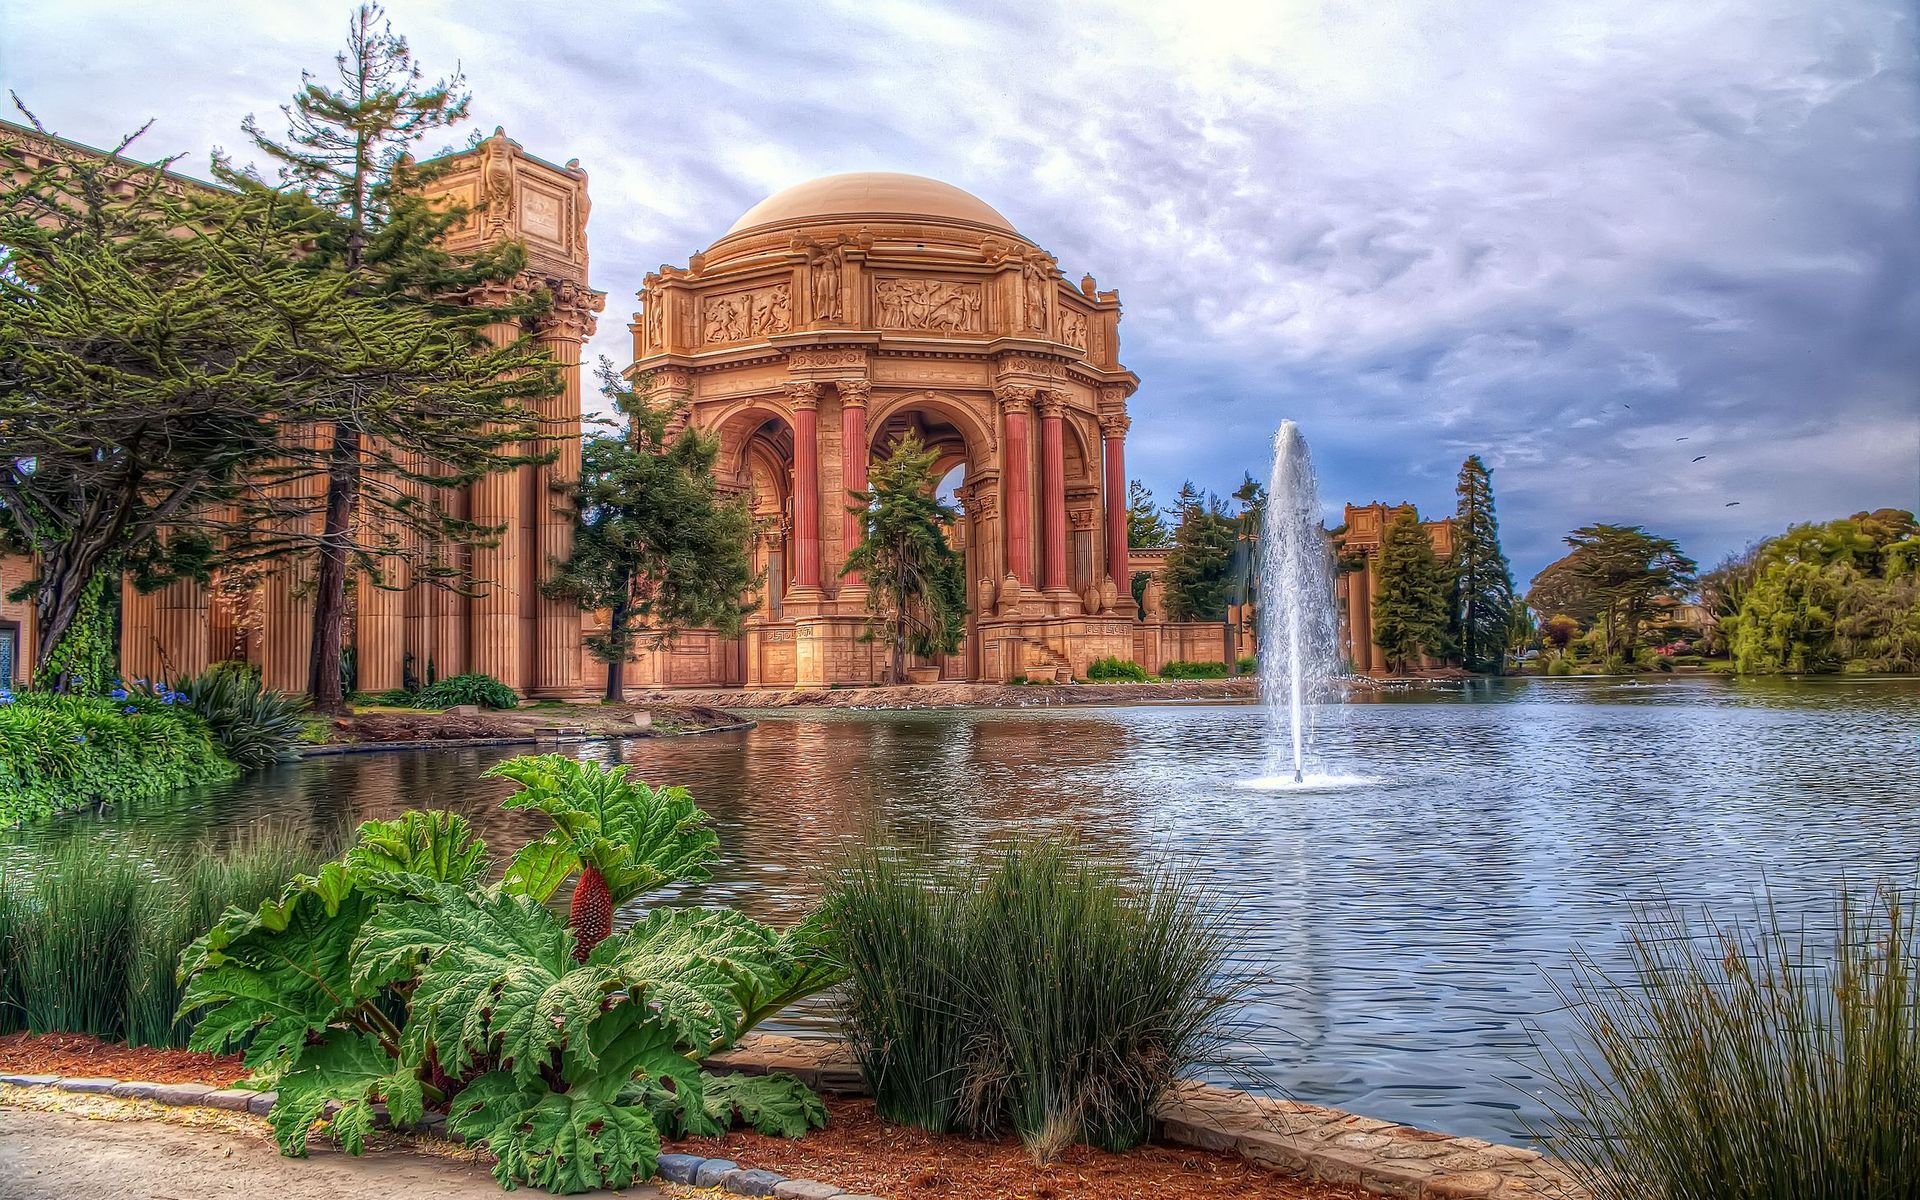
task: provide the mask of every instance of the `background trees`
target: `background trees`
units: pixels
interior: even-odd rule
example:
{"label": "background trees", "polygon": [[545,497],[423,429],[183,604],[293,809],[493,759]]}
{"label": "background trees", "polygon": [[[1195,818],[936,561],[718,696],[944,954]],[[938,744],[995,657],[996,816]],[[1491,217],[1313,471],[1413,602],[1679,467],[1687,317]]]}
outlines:
{"label": "background trees", "polygon": [[1128,495],[1128,547],[1133,548],[1159,548],[1167,545],[1171,537],[1163,512],[1155,502],[1150,490],[1140,479],[1129,482]]}
{"label": "background trees", "polygon": [[1888,508],[1827,522],[1798,525],[1752,549],[1738,568],[1746,586],[1734,591],[1730,569],[1714,585],[1728,589],[1722,609],[1738,594],[1736,611],[1721,618],[1722,630],[1739,672],[1753,673],[1834,671],[1847,667],[1875,671],[1920,670],[1920,528],[1909,511]]}
{"label": "background trees", "polygon": [[842,573],[862,575],[867,585],[869,610],[881,615],[884,638],[889,648],[889,678],[894,684],[905,682],[907,653],[928,657],[957,650],[964,635],[967,595],[964,560],[947,542],[945,530],[960,514],[936,497],[935,450],[927,448],[911,432],[894,443],[885,459],[869,467],[869,489],[855,495],[854,511],[862,518],[862,543],[850,552]]}
{"label": "background trees", "polygon": [[1448,600],[1450,580],[1447,570],[1435,555],[1430,534],[1411,510],[1404,510],[1387,526],[1375,567],[1377,579],[1371,615],[1374,642],[1381,647],[1393,669],[1402,673],[1424,652],[1438,658],[1452,654]]}
{"label": "background trees", "polygon": [[1183,484],[1177,500],[1177,521],[1162,577],[1165,610],[1169,620],[1179,622],[1218,621],[1225,618],[1231,588],[1237,529],[1236,523],[1218,497],[1201,492],[1190,482]]}
{"label": "background trees", "polygon": [[1571,615],[1585,624],[1597,623],[1603,632],[1603,647],[1608,660],[1619,664],[1631,661],[1639,644],[1639,637],[1658,601],[1677,602],[1693,589],[1696,563],[1681,553],[1675,541],[1651,534],[1642,527],[1598,524],[1576,529],[1564,539],[1572,551],[1544,569],[1535,578],[1526,600],[1535,611]]}
{"label": "background trees", "polygon": [[1477,455],[1467,457],[1460,470],[1456,487],[1457,505],[1453,531],[1452,588],[1454,633],[1463,665],[1471,671],[1498,673],[1504,668],[1507,648],[1512,638],[1513,584],[1510,569],[1500,545],[1489,470]]}
{"label": "background trees", "polygon": [[737,637],[743,618],[758,606],[751,594],[758,582],[748,557],[754,526],[744,498],[721,500],[712,473],[718,442],[689,428],[668,439],[665,412],[625,388],[603,361],[602,380],[629,422],[625,430],[589,436],[583,447],[581,476],[571,496],[576,522],[573,552],[545,587],[547,594],[609,615],[606,629],[587,637],[588,651],[607,667],[606,700],[624,701],[624,665],[643,638],[661,644],[687,628],[708,628]]}

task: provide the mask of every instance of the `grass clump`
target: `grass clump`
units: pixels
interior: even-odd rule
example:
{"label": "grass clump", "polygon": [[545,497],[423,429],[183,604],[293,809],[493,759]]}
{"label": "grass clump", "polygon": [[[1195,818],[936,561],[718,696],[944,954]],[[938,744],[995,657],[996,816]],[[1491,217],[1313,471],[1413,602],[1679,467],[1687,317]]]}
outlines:
{"label": "grass clump", "polygon": [[1144,667],[1132,660],[1113,657],[1104,657],[1095,660],[1089,665],[1086,676],[1090,681],[1105,682],[1148,682],[1151,677]]}
{"label": "grass clump", "polygon": [[205,723],[225,755],[244,771],[252,771],[295,759],[305,731],[306,700],[265,688],[258,671],[237,663],[222,663],[179,683],[176,693]]}
{"label": "grass clump", "polygon": [[43,860],[24,868],[0,869],[0,1032],[82,1033],[139,1046],[184,1047],[193,1023],[175,1020],[182,992],[176,978],[181,952],[230,906],[252,909],[280,892],[288,875],[315,868],[328,854],[287,832],[262,828],[219,852],[206,845],[162,855],[135,843],[117,844],[80,836],[61,843]]}
{"label": "grass clump", "polygon": [[414,695],[411,702],[414,706],[425,709],[445,709],[460,705],[471,704],[490,709],[510,709],[517,706],[519,698],[514,691],[490,675],[477,673],[454,676],[433,683]]}
{"label": "grass clump", "polygon": [[1630,971],[1618,979],[1582,955],[1566,993],[1580,1037],[1574,1045],[1546,1049],[1554,1115],[1543,1135],[1598,1200],[1850,1200],[1913,1195],[1920,1173],[1920,939],[1913,909],[1901,889],[1884,885],[1868,896],[1844,891],[1816,919],[1791,924],[1767,901],[1751,925],[1723,923],[1709,915],[1698,925],[1671,908],[1640,916],[1629,935]]}
{"label": "grass clump", "polygon": [[828,901],[848,976],[844,1019],[884,1117],[939,1132],[1016,1133],[1042,1162],[1076,1141],[1119,1151],[1146,1139],[1152,1105],[1178,1077],[1219,1059],[1230,1013],[1247,987],[1226,972],[1231,940],[1195,884],[1182,875],[1158,869],[1139,875],[1087,859],[1070,843],[1021,843],[958,865],[923,867],[892,853],[869,850],[843,869]]}

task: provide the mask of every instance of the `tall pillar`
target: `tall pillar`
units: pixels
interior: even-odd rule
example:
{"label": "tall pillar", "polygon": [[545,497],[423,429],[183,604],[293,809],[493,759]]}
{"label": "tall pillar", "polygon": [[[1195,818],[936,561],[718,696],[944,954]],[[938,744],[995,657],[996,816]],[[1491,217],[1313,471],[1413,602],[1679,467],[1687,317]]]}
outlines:
{"label": "tall pillar", "polygon": [[[471,671],[490,675],[518,693],[525,688],[520,640],[522,604],[520,551],[525,529],[520,499],[525,489],[521,468],[487,474],[470,486],[470,521],[488,528],[491,545],[474,545],[471,550],[471,581],[474,592],[468,599],[468,666]],[[509,346],[521,335],[516,322],[502,321],[488,324],[482,332],[496,346]],[[439,668],[443,678],[452,673],[444,664]]]}
{"label": "tall pillar", "polygon": [[157,638],[156,621],[159,597],[156,592],[141,593],[130,577],[123,577],[121,584],[120,646],[118,660],[118,671],[121,678],[128,681],[142,679],[151,681],[160,679],[164,674]]}
{"label": "tall pillar", "polygon": [[1128,547],[1129,518],[1126,469],[1124,459],[1124,438],[1131,422],[1124,413],[1110,413],[1102,416],[1100,423],[1103,441],[1106,543],[1107,566],[1122,612],[1131,611],[1131,586]]}
{"label": "tall pillar", "polygon": [[209,594],[204,585],[192,579],[180,579],[160,590],[155,615],[155,631],[162,650],[164,675],[171,681],[179,681],[204,671],[210,664]]}
{"label": "tall pillar", "polygon": [[1002,468],[1004,511],[1004,538],[1008,573],[1025,588],[1033,585],[1031,477],[1030,418],[1035,388],[1009,385],[997,390],[997,397],[1002,405],[1004,430]]}
{"label": "tall pillar", "polygon": [[[835,384],[841,407],[841,446],[843,489],[849,496],[866,491],[868,485],[869,450],[867,416],[871,387],[870,381],[862,379],[843,379]],[[850,556],[863,540],[864,522],[849,502],[843,517],[843,552]],[[846,577],[842,585],[843,592],[863,589],[863,582],[857,574]]]}
{"label": "tall pillar", "polygon": [[1371,674],[1376,666],[1371,619],[1373,570],[1371,558],[1363,558],[1359,569],[1349,575],[1350,612],[1354,630],[1355,656],[1355,670],[1361,674]]}
{"label": "tall pillar", "polygon": [[[581,347],[595,327],[590,299],[563,289],[540,332],[540,341],[562,371],[563,390],[541,404],[542,432],[558,458],[535,468],[536,580],[543,585],[572,553],[574,521],[567,493],[577,481],[581,470]],[[530,693],[542,697],[572,696],[583,692],[582,613],[578,603],[553,599],[536,589],[535,645]]]}
{"label": "tall pillar", "polygon": [[818,600],[822,579],[818,450],[818,406],[820,387],[817,383],[802,381],[786,384],[786,390],[793,417],[793,446],[794,598]]}
{"label": "tall pillar", "polygon": [[[267,688],[296,695],[309,692],[312,669],[315,554],[300,551],[268,564],[261,583],[260,623],[258,633],[263,683]],[[294,479],[277,481],[269,487],[277,521],[296,531],[317,532],[327,484],[318,472],[310,472]],[[304,446],[309,454],[320,444],[320,429],[311,424],[283,427],[279,437]],[[290,460],[281,460],[288,468],[300,465]]]}
{"label": "tall pillar", "polygon": [[1041,401],[1042,425],[1042,493],[1044,550],[1042,588],[1049,593],[1067,590],[1067,524],[1064,470],[1064,401],[1058,393],[1047,391]]}

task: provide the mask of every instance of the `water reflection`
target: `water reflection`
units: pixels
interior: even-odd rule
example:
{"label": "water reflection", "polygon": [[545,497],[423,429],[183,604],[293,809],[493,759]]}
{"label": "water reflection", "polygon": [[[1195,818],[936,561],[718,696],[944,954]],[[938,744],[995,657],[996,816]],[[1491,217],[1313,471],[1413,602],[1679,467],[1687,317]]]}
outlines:
{"label": "water reflection", "polygon": [[[868,836],[956,853],[1012,831],[1074,830],[1097,854],[1173,857],[1213,884],[1264,981],[1247,1011],[1244,1053],[1277,1086],[1302,1098],[1464,1133],[1512,1140],[1536,1105],[1524,1023],[1558,1024],[1547,972],[1561,970],[1570,944],[1610,948],[1635,903],[1661,896],[1716,905],[1745,899],[1764,876],[1788,907],[1846,877],[1915,870],[1920,812],[1913,804],[1920,684],[1897,682],[1742,683],[1696,679],[1640,683],[1564,680],[1472,685],[1450,694],[1394,694],[1334,710],[1325,771],[1377,781],[1336,791],[1245,789],[1266,770],[1269,730],[1253,707],[1178,707],[1067,712],[771,715],[752,733],[592,746],[584,754],[632,762],[648,779],[686,784],[717,820],[723,856],[713,879],[683,897],[785,919],[806,908],[824,863]],[[306,761],[237,786],[6,835],[20,857],[60,829],[215,840],[264,817],[325,833],[422,805],[462,810],[488,840],[509,847],[538,834],[542,817],[497,808],[506,786],[476,778],[507,749],[339,756]],[[823,1028],[829,1017],[816,1007],[791,1020]]]}

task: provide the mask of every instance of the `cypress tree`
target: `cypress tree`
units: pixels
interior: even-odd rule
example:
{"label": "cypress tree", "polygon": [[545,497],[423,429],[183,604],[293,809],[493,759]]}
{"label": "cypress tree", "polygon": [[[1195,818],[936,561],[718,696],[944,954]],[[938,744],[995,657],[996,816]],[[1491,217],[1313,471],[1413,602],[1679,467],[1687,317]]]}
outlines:
{"label": "cypress tree", "polygon": [[1395,670],[1402,673],[1423,653],[1443,658],[1451,652],[1448,599],[1451,581],[1448,571],[1436,557],[1429,532],[1410,509],[1402,511],[1387,527],[1376,565],[1378,577],[1372,611],[1373,636]]}
{"label": "cypress tree", "polygon": [[957,510],[937,498],[934,468],[939,454],[910,432],[893,444],[887,457],[870,468],[868,490],[855,494],[852,510],[862,518],[862,542],[849,553],[841,575],[859,574],[866,580],[869,610],[881,616],[883,635],[889,647],[889,676],[893,683],[903,683],[908,652],[925,657],[957,651],[964,636],[967,596],[964,561],[947,540],[946,529],[960,516]]}
{"label": "cypress tree", "polygon": [[1141,480],[1132,480],[1128,490],[1128,547],[1133,548],[1157,548],[1167,546],[1171,537],[1163,512],[1154,501],[1151,491]]}
{"label": "cypress tree", "polygon": [[1506,649],[1510,640],[1514,590],[1510,568],[1500,544],[1489,470],[1477,454],[1466,458],[1458,475],[1453,557],[1454,635],[1464,667],[1472,671],[1500,674],[1504,666]]}
{"label": "cypress tree", "polygon": [[1217,497],[1201,493],[1189,482],[1184,484],[1178,496],[1178,519],[1163,575],[1164,602],[1169,620],[1179,622],[1219,621],[1225,619],[1231,588],[1237,524]]}

